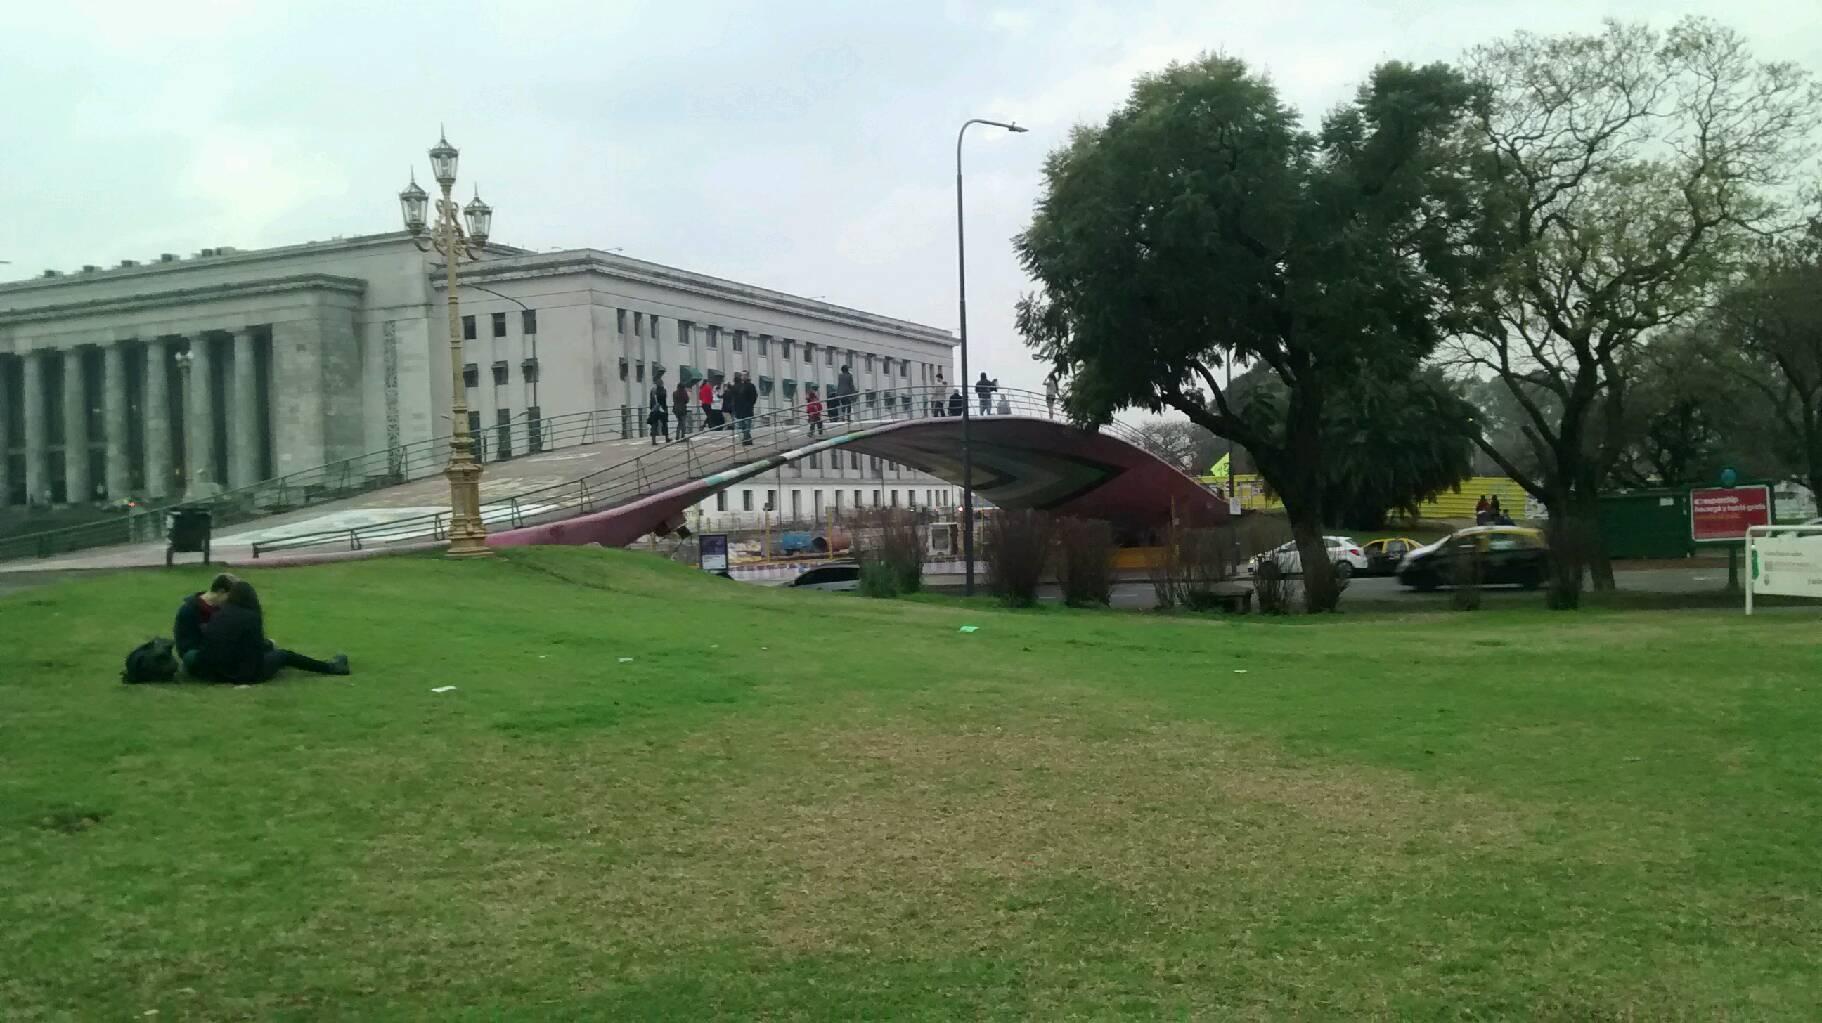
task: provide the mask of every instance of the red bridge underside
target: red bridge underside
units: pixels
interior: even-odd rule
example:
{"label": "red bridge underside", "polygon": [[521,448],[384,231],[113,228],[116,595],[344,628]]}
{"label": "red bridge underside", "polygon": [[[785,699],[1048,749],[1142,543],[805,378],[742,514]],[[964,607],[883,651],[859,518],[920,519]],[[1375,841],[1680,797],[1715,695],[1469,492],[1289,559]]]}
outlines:
{"label": "red bridge underside", "polygon": [[[975,492],[999,508],[1032,508],[1135,527],[1162,526],[1172,519],[1213,526],[1227,520],[1227,504],[1190,477],[1145,450],[1117,438],[1040,418],[984,417],[972,421]],[[816,452],[842,448],[909,466],[960,486],[960,419],[928,419],[882,425],[823,439],[609,509],[569,519],[492,534],[487,541],[495,547],[539,544],[625,546],[650,533],[676,527],[686,509],[719,491]]]}

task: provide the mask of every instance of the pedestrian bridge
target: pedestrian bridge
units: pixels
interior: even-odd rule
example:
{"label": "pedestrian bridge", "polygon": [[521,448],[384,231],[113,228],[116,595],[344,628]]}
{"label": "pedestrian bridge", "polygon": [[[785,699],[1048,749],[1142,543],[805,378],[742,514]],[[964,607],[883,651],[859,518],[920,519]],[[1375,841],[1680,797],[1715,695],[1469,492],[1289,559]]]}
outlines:
{"label": "pedestrian bridge", "polygon": [[[481,514],[492,530],[488,543],[497,547],[542,544],[625,546],[648,534],[671,532],[683,524],[683,511],[715,493],[821,451],[844,448],[906,465],[960,486],[962,419],[938,415],[935,401],[912,401],[886,412],[857,410],[854,421],[825,423],[826,432],[813,435],[800,407],[756,416],[750,447],[732,430],[701,432],[568,481],[484,500]],[[1175,516],[1213,524],[1227,518],[1226,502],[1137,443],[1136,432],[1119,424],[1083,429],[1061,419],[1037,393],[1001,391],[1011,414],[972,417],[975,492],[998,508],[1031,508],[1137,526],[1162,525]],[[269,537],[253,545],[254,557],[308,555],[435,545],[445,539],[447,512],[359,527]]]}

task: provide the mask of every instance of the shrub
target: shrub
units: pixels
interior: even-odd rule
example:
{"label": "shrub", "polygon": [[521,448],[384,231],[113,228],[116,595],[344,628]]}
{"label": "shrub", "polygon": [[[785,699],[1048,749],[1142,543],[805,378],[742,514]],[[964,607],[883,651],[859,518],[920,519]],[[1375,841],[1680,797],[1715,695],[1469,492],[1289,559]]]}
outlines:
{"label": "shrub", "polygon": [[923,566],[923,545],[916,515],[904,509],[883,508],[867,513],[863,526],[853,534],[860,566],[860,590],[865,596],[885,598],[921,591]]}
{"label": "shrub", "polygon": [[987,564],[990,590],[1008,606],[1025,607],[1034,605],[1051,549],[1052,526],[1048,514],[1033,510],[997,510],[984,521],[984,554]]}
{"label": "shrub", "polygon": [[1232,577],[1236,534],[1231,527],[1188,527],[1174,523],[1166,529],[1160,557],[1153,565],[1152,580],[1160,608],[1180,606],[1195,610],[1207,610],[1221,605],[1219,586]]}
{"label": "shrub", "polygon": [[1299,586],[1288,578],[1275,561],[1268,560],[1259,566],[1254,576],[1255,599],[1261,614],[1286,615],[1295,613],[1299,596]]}
{"label": "shrub", "polygon": [[1065,603],[1074,608],[1111,603],[1113,580],[1113,567],[1116,549],[1111,525],[1104,521],[1069,518],[1058,523],[1055,530],[1058,547],[1059,578]]}

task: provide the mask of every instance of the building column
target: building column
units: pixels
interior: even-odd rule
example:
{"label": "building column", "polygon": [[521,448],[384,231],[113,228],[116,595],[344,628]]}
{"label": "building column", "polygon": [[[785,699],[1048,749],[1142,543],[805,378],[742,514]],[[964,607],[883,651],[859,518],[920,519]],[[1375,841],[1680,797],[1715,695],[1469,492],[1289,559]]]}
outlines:
{"label": "building column", "polygon": [[214,450],[212,374],[212,363],[210,347],[205,336],[199,333],[190,338],[190,361],[186,376],[186,400],[185,447],[187,468],[185,498],[208,497],[213,483]]}
{"label": "building column", "polygon": [[259,449],[261,438],[257,382],[256,340],[253,328],[241,328],[234,333],[232,352],[232,394],[230,399],[228,440],[230,452],[230,486],[234,488],[246,487],[258,482],[260,462]]}
{"label": "building column", "polygon": [[168,375],[169,353],[163,338],[153,338],[145,344],[144,403],[145,414],[144,433],[145,484],[147,497],[154,500],[164,499],[169,495],[173,478]]}
{"label": "building column", "polygon": [[117,502],[130,496],[131,484],[128,435],[129,402],[126,367],[126,345],[117,341],[104,349],[104,368],[105,468],[108,498]]}
{"label": "building column", "polygon": [[11,418],[9,404],[11,400],[10,378],[12,359],[0,356],[0,509],[9,506],[11,493],[10,450],[12,440],[10,426]]}
{"label": "building column", "polygon": [[48,355],[43,349],[26,352],[23,360],[22,401],[24,420],[25,479],[28,505],[48,504],[50,484],[48,460],[48,431],[44,368]]}
{"label": "building column", "polygon": [[93,498],[93,488],[90,473],[88,417],[83,369],[83,347],[66,348],[63,353],[63,403],[65,482],[65,501],[71,505],[91,502]]}

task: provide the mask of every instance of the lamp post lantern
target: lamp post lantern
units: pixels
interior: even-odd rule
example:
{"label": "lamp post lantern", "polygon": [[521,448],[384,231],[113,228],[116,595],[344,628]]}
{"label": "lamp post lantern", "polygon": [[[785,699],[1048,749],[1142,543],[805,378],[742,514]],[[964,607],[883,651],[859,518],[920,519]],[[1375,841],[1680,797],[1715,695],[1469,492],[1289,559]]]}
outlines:
{"label": "lamp post lantern", "polygon": [[463,209],[452,197],[459,152],[442,136],[429,153],[433,176],[440,190],[434,226],[427,224],[426,213],[429,197],[413,178],[399,196],[403,223],[421,252],[435,252],[444,259],[452,376],[450,461],[445,471],[450,487],[449,557],[483,557],[491,553],[485,542],[486,533],[479,509],[479,480],[483,469],[474,457],[474,444],[469,428],[464,373],[463,341],[455,271],[459,260],[479,260],[491,230],[492,209],[477,196]]}
{"label": "lamp post lantern", "polygon": [[[967,128],[977,124],[1000,128],[1015,133],[1023,133],[1028,130],[1013,123],[973,118],[963,123],[957,133],[956,148],[956,217],[957,223],[959,326],[961,359],[960,386],[965,397],[970,386],[969,348],[967,322],[962,153],[962,144]],[[972,466],[971,425],[973,400],[965,400],[963,404],[962,426],[963,488],[963,554],[965,565],[965,595],[972,596],[975,588],[974,528],[972,493]]]}

